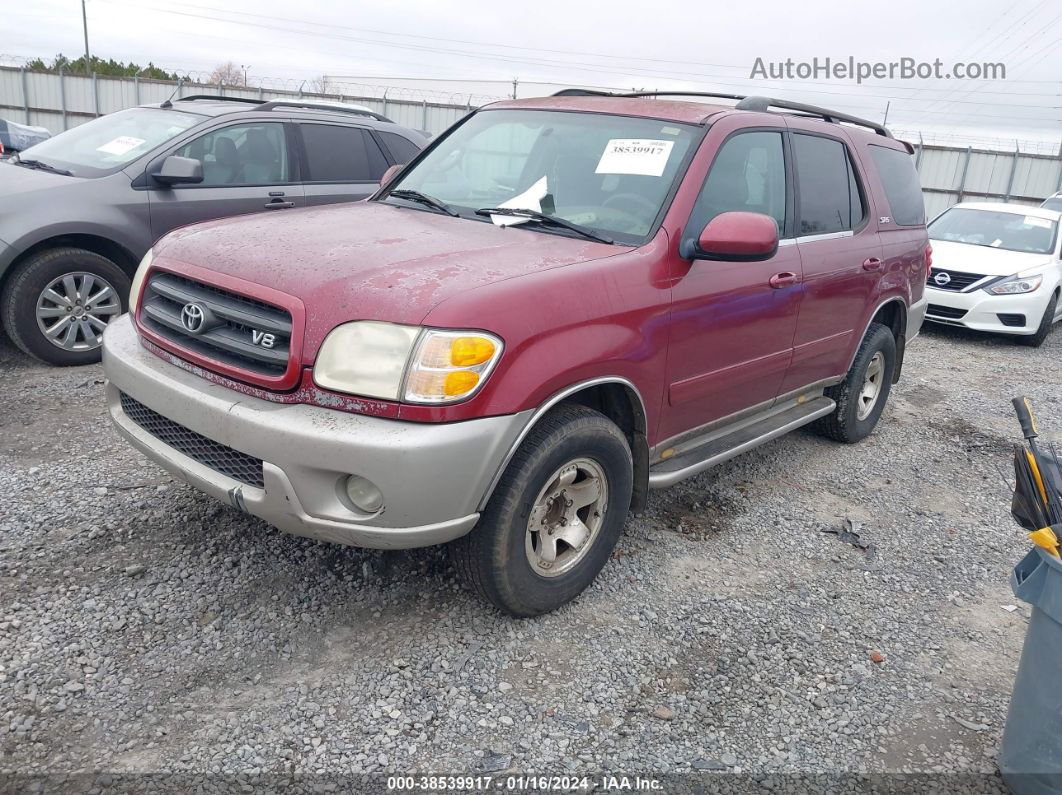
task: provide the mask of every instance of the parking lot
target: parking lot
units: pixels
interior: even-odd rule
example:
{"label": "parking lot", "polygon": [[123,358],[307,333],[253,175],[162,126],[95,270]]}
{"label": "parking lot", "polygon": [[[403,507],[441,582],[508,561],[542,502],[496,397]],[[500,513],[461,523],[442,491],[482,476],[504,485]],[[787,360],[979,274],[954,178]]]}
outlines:
{"label": "parking lot", "polygon": [[[119,440],[105,415],[100,366],[56,370],[35,364],[5,341],[0,349],[3,510],[0,514],[0,768],[55,776],[81,771],[277,775],[363,772],[592,772],[792,774],[930,772],[982,792],[999,788],[995,759],[1028,612],[1010,593],[1007,575],[1029,546],[1009,515],[1010,445],[1020,437],[1008,399],[1019,392],[1031,397],[1048,438],[1062,439],[1062,409],[1057,380],[1062,334],[1056,332],[1039,351],[952,329],[929,329],[909,350],[904,373],[875,436],[848,448],[800,431],[651,498],[648,514],[631,520],[611,563],[584,596],[553,614],[524,622],[505,618],[459,587],[441,549],[379,554],[286,536],[177,482]],[[840,539],[846,517],[855,522],[866,551]]]}

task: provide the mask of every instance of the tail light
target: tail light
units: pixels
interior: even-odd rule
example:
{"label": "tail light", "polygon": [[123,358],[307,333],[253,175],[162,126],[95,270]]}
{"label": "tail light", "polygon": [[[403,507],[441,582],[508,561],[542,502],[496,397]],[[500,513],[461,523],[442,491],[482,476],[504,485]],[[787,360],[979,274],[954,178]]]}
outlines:
{"label": "tail light", "polygon": [[932,248],[931,244],[927,244],[925,248],[924,253],[926,269],[926,278],[928,279],[930,275],[931,271],[932,263]]}

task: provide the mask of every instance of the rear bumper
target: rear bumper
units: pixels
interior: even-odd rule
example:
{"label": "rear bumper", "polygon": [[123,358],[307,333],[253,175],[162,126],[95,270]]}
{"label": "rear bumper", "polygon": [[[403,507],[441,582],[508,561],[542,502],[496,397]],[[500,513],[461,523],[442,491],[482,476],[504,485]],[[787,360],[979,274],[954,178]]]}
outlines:
{"label": "rear bumper", "polygon": [[[128,315],[108,325],[104,338],[103,355],[109,411],[116,428],[135,448],[190,485],[290,533],[348,545],[375,548],[408,548],[443,543],[466,534],[478,521],[478,505],[532,412],[446,424],[400,422],[300,404],[278,404],[238,393],[174,366],[142,348]],[[262,461],[262,488],[243,483],[180,452],[141,427],[121,408],[122,393],[188,430]],[[384,508],[375,515],[360,514],[344,495],[344,480],[353,473],[373,481],[384,495]]]}
{"label": "rear bumper", "polygon": [[1051,296],[1051,291],[1043,287],[1030,294],[995,296],[979,289],[967,293],[937,289],[927,285],[926,290],[929,306],[925,319],[936,323],[963,327],[979,331],[1017,335],[1030,335],[1036,332]]}

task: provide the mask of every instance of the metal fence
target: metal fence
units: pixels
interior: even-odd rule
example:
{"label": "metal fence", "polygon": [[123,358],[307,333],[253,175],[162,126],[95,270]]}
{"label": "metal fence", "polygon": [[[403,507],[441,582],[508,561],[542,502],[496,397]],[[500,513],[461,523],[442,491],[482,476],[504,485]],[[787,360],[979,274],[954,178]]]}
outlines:
{"label": "metal fence", "polygon": [[[405,126],[437,135],[487,97],[460,95],[464,102],[433,99],[427,91],[419,99],[408,89],[352,84],[332,84],[330,93],[306,93],[301,90],[221,86],[185,80],[175,82],[93,75],[32,72],[22,67],[0,66],[0,116],[47,128],[54,134],[101,115],[137,105],[197,93],[213,93],[261,100],[298,98],[359,103]],[[1044,142],[1014,142],[1010,145],[980,141],[966,147],[928,142],[919,132],[902,132],[897,135],[913,142],[929,218],[934,217],[948,207],[963,200],[984,200],[1036,204],[1062,188],[1062,146],[1049,155]]]}

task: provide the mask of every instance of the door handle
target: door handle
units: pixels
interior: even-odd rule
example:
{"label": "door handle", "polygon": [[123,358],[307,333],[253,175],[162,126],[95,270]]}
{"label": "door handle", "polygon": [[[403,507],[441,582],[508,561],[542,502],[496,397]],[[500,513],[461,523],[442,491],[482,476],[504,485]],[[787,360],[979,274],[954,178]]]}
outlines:
{"label": "door handle", "polygon": [[883,263],[881,259],[876,257],[870,257],[863,261],[862,266],[864,270],[871,271],[876,271],[881,269]]}
{"label": "door handle", "polygon": [[275,198],[265,204],[264,207],[271,210],[291,208],[295,206],[295,201],[285,201],[279,198]]}
{"label": "door handle", "polygon": [[781,272],[770,277],[769,284],[772,288],[778,289],[790,286],[797,282],[797,275],[792,272]]}

